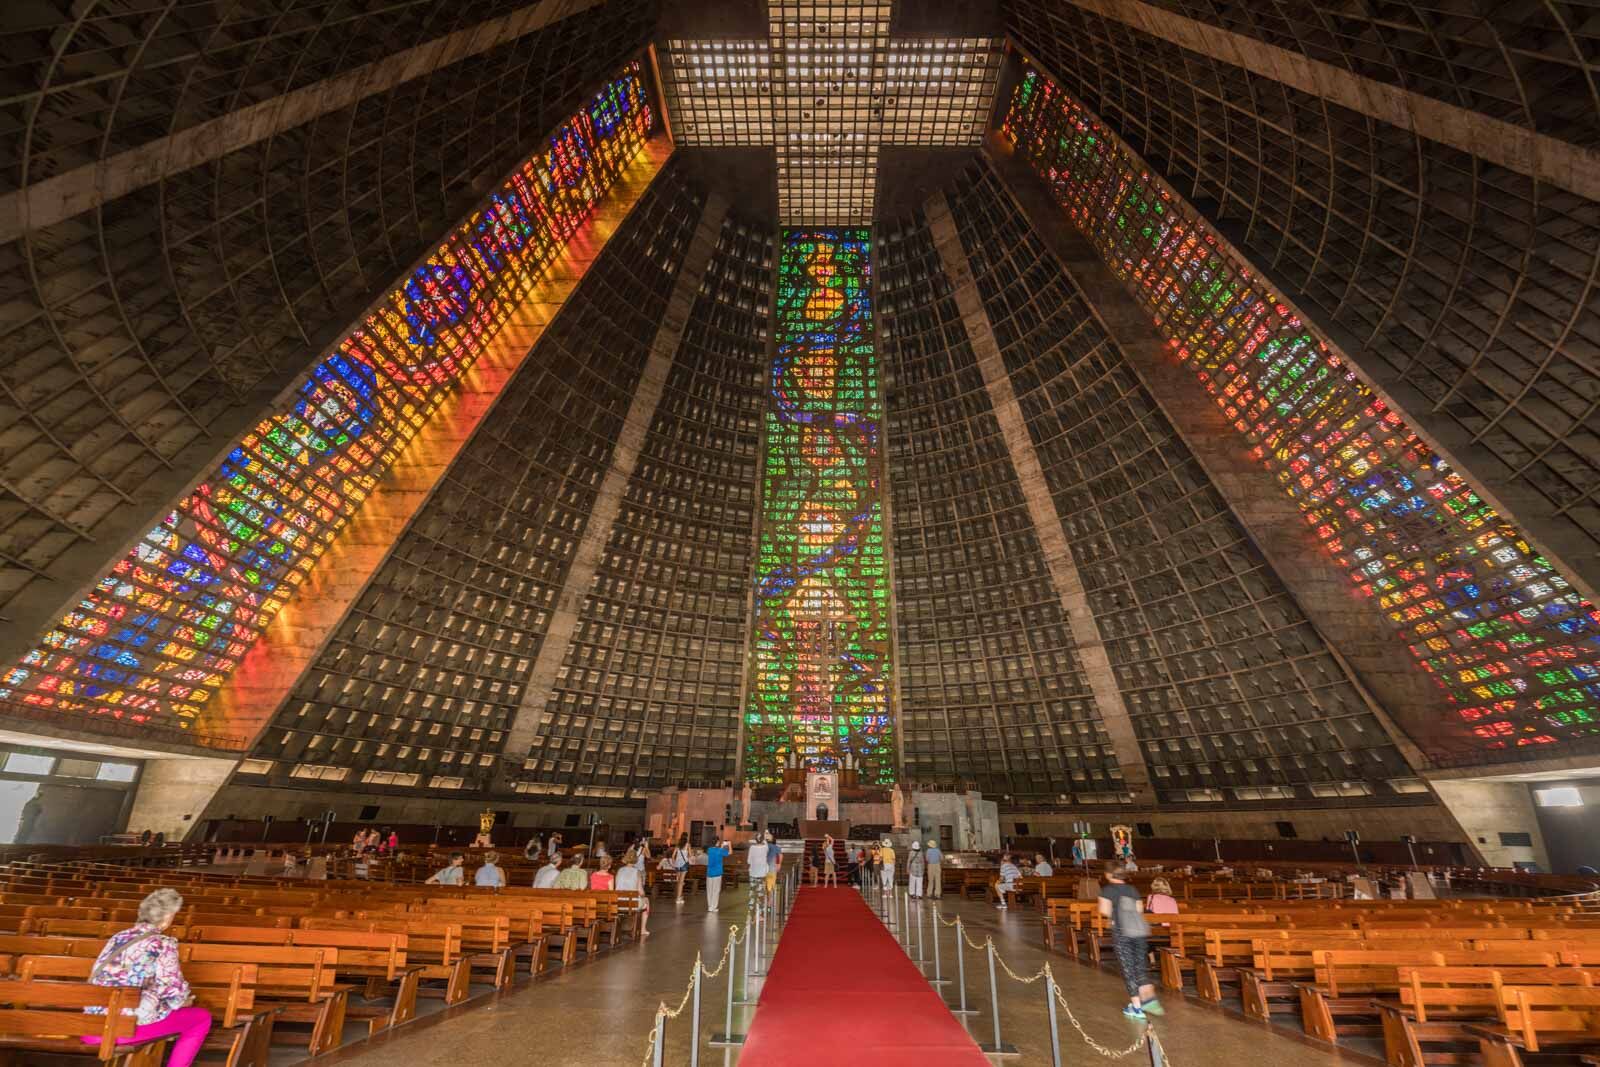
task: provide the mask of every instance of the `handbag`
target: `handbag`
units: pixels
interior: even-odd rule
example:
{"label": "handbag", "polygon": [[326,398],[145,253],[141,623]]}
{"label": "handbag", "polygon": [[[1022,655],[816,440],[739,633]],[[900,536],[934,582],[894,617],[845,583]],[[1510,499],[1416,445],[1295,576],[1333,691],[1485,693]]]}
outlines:
{"label": "handbag", "polygon": [[[97,959],[91,970],[89,981],[92,985],[110,985],[105,982],[104,968],[114,960],[118,963],[122,963],[132,949],[159,936],[159,931],[150,931],[126,943],[112,956]],[[153,1014],[161,1004],[153,990],[142,987],[128,987],[116,986],[116,988],[140,988],[140,1002],[137,1011],[132,1013],[142,1017]]]}

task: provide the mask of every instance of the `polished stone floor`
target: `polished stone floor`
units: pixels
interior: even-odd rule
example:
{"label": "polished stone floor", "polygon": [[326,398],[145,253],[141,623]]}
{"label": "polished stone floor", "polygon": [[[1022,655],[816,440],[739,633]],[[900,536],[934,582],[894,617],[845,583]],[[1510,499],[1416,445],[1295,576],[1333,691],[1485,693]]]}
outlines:
{"label": "polished stone floor", "polygon": [[[652,937],[641,947],[629,947],[571,970],[488,998],[488,1002],[436,1013],[391,1033],[319,1059],[318,1063],[386,1067],[397,1062],[418,1067],[532,1063],[548,1065],[640,1064],[657,1002],[680,1003],[697,951],[713,962],[722,955],[728,923],[744,917],[743,890],[723,896],[721,915],[707,916],[701,899],[679,908],[658,904],[651,920]],[[1025,907],[1002,913],[977,902],[944,901],[945,918],[960,914],[971,938],[980,944],[991,935],[1001,958],[1020,975],[1033,975],[1049,959],[1084,1037],[1063,1014],[1059,1020],[1064,1064],[1109,1063],[1086,1044],[1086,1037],[1108,1048],[1124,1048],[1136,1037],[1136,1025],[1119,1016],[1124,997],[1119,977],[1043,951],[1037,913]],[[1172,1067],[1312,1067],[1373,1061],[1309,1044],[1294,1035],[1204,1005],[1168,997],[1166,1016],[1157,1022]],[[994,1060],[1003,1064],[1049,1064],[1048,1027],[1043,983],[1022,987],[1000,972],[1003,1039],[1019,1048],[1021,1056]],[[967,963],[968,1002],[982,1011],[967,1022],[980,1043],[992,1040],[987,977],[981,954],[968,950]],[[721,978],[708,981],[702,994],[705,1034],[721,1030],[726,988]],[[665,1063],[688,1065],[689,1029],[686,1019],[668,1025]],[[731,1067],[739,1062],[737,1052],[702,1047],[701,1062],[709,1067]],[[951,975],[954,930],[946,930],[940,956],[947,976]],[[923,954],[931,960],[931,906],[924,905]],[[748,1023],[747,1009],[735,1007],[734,1029],[742,1033]],[[1144,1067],[1150,1062],[1143,1050],[1119,1062]],[[837,1060],[818,1058],[817,1063],[857,1063],[842,1049]],[[826,1020],[819,1020],[819,1050],[826,1050]],[[946,987],[947,1000],[957,1000],[954,984]]]}

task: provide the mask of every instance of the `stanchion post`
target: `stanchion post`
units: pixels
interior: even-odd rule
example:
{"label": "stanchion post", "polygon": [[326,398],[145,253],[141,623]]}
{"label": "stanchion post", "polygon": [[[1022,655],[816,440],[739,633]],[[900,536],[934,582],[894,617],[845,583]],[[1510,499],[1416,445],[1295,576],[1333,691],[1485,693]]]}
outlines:
{"label": "stanchion post", "polygon": [[704,968],[701,962],[697,957],[692,980],[692,1003],[693,1009],[691,1023],[691,1044],[690,1067],[698,1067],[699,1061],[702,980]]}
{"label": "stanchion post", "polygon": [[986,951],[989,979],[994,1040],[991,1044],[980,1044],[980,1050],[989,1055],[1019,1055],[1016,1046],[1006,1044],[1002,1040],[995,953],[993,943],[990,939],[986,944]]}
{"label": "stanchion post", "polygon": [[[737,948],[739,941],[738,935],[730,935],[730,941],[724,1027],[723,1031],[712,1035],[709,1044],[714,1047],[736,1046],[742,1044],[744,1036],[734,1034],[733,1027],[734,989],[735,975],[739,969],[737,965]],[[748,945],[748,929],[746,929],[744,941]]]}
{"label": "stanchion post", "polygon": [[1149,1054],[1151,1067],[1166,1067],[1167,1062],[1159,1038],[1154,1030],[1150,1028],[1147,1032],[1146,1044]]}
{"label": "stanchion post", "polygon": [[765,932],[766,926],[763,903],[758,899],[755,910],[755,965],[751,973],[753,977],[764,977],[766,973],[765,966]]}
{"label": "stanchion post", "polygon": [[919,967],[925,966],[928,961],[925,954],[925,949],[923,929],[925,924],[924,910],[920,902],[915,908],[916,920],[916,940],[917,956],[916,961]]}
{"label": "stanchion post", "polygon": [[953,1013],[959,1016],[975,1015],[977,1012],[968,1008],[964,966],[965,939],[964,932],[964,925],[959,914],[955,925],[957,931],[956,940],[957,944],[958,984],[960,989],[959,1008],[951,1009]]}
{"label": "stanchion post", "polygon": [[935,973],[929,983],[938,988],[948,984],[948,980],[943,979],[940,949],[940,940],[943,927],[939,905],[934,903],[932,913],[932,920],[933,958]]}
{"label": "stanchion post", "polygon": [[652,1060],[653,1067],[663,1067],[666,1015],[658,1010],[655,1029],[655,1039]]}
{"label": "stanchion post", "polygon": [[1056,998],[1055,994],[1056,990],[1053,974],[1048,968],[1045,977],[1047,1005],[1050,1034],[1050,1043],[1052,1067],[1062,1067],[1061,1053]]}

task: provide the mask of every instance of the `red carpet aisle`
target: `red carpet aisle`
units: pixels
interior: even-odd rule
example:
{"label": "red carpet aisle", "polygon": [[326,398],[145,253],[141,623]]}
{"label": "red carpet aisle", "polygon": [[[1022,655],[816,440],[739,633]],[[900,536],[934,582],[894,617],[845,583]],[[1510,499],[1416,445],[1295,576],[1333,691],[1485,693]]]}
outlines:
{"label": "red carpet aisle", "polygon": [[803,888],[797,896],[739,1060],[740,1067],[813,1067],[824,1064],[869,1064],[873,1067],[988,1067],[989,1061],[855,890]]}

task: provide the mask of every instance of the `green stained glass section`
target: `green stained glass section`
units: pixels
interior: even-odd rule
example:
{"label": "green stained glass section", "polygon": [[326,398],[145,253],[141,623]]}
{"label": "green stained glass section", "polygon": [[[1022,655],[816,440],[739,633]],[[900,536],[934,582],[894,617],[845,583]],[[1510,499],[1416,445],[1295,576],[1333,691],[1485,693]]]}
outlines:
{"label": "green stained glass section", "polygon": [[756,783],[779,782],[786,765],[838,770],[855,766],[862,784],[889,784],[895,779],[895,740],[890,702],[891,644],[882,501],[881,392],[872,328],[870,241],[867,229],[784,231],[778,272],[775,355],[770,369],[764,427],[761,528],[755,597],[752,675],[745,715],[745,778]]}

